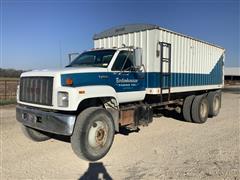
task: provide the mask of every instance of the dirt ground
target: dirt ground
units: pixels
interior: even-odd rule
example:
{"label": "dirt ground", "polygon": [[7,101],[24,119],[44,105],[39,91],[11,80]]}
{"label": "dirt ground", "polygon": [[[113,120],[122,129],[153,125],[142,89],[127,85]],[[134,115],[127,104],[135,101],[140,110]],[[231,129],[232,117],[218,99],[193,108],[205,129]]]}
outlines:
{"label": "dirt ground", "polygon": [[0,109],[1,127],[1,180],[10,179],[148,179],[180,179],[184,180],[189,179],[240,179],[240,119],[239,107],[240,99],[240,87],[233,87],[224,91],[223,96],[222,108],[220,113],[217,117],[211,118],[204,124],[197,124],[189,123],[169,117],[165,117],[155,118],[153,123],[146,127],[141,127],[139,132],[135,132],[127,134],[117,134],[110,152],[100,162],[91,163],[78,159],[76,155],[72,152],[70,143],[53,139],[48,141],[39,143],[33,142],[25,138],[20,128],[20,124],[15,119],[15,110],[14,106],[10,106]]}

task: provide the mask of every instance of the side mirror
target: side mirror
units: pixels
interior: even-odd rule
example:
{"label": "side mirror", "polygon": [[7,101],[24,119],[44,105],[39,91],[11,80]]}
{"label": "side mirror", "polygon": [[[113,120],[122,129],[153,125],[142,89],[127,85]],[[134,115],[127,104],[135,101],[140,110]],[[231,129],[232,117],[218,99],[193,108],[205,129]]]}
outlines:
{"label": "side mirror", "polygon": [[81,53],[69,53],[68,56],[69,60],[69,64]]}
{"label": "side mirror", "polygon": [[140,48],[136,48],[136,50],[135,48],[133,52],[134,58],[133,57],[134,61],[135,62],[133,62],[136,68],[137,67],[141,67],[142,65],[142,49]]}

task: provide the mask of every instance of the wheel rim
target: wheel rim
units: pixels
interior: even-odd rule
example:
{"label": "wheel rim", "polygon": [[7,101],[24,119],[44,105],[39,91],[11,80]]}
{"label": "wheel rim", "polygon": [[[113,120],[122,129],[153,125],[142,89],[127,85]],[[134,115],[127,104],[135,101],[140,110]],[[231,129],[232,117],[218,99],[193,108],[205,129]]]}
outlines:
{"label": "wheel rim", "polygon": [[106,143],[107,138],[108,134],[108,128],[107,124],[103,121],[94,121],[89,131],[88,135],[88,139],[89,145],[93,148],[99,148],[103,147]]}
{"label": "wheel rim", "polygon": [[208,108],[206,103],[204,102],[202,102],[200,106],[200,114],[202,118],[205,118],[206,117],[208,112],[207,113],[207,108]]}
{"label": "wheel rim", "polygon": [[213,101],[213,108],[214,112],[217,112],[220,106],[220,100],[218,96],[216,96]]}

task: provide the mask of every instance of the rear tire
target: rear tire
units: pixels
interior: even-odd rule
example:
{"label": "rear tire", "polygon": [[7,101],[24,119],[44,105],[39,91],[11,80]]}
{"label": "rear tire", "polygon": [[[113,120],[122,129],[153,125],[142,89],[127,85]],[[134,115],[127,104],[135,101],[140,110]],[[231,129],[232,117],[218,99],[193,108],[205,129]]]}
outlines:
{"label": "rear tire", "polygon": [[209,117],[217,116],[220,110],[221,106],[221,92],[215,91],[211,91],[213,92],[209,92],[207,96],[207,99],[209,103]]}
{"label": "rear tire", "polygon": [[39,142],[45,141],[50,139],[52,138],[48,136],[41,132],[41,131],[33,129],[29,127],[22,125],[22,130],[25,136],[31,140],[38,142]]}
{"label": "rear tire", "polygon": [[187,97],[186,97],[184,101],[183,108],[183,116],[184,120],[188,122],[192,122],[191,112],[191,108],[193,101],[195,97],[195,95],[191,95]]}
{"label": "rear tire", "polygon": [[206,122],[207,118],[208,118],[209,106],[208,101],[205,96],[206,95],[199,95],[195,97],[193,101],[191,111],[192,117],[192,121],[196,123],[202,123]]}
{"label": "rear tire", "polygon": [[76,121],[73,133],[71,137],[71,145],[74,152],[79,158],[90,161],[96,161],[102,158],[106,155],[110,148],[113,142],[115,132],[113,120],[111,115],[106,109],[97,107],[92,107],[86,109],[79,114]]}

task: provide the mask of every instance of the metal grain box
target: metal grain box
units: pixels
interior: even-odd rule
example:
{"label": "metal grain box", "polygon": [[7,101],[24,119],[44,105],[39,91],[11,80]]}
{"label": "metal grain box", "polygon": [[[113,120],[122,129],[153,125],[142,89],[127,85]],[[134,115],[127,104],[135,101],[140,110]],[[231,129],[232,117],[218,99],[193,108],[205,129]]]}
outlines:
{"label": "metal grain box", "polygon": [[[147,83],[147,94],[158,94],[160,88],[164,86],[164,83],[160,83],[161,76],[168,71],[168,67],[167,63],[162,63],[162,70],[161,67],[160,58],[159,54],[160,48],[159,42],[169,43],[171,46],[171,63],[170,67],[171,71],[171,77],[163,77],[165,84],[170,79],[171,92],[179,92],[200,90],[207,89],[217,89],[222,87],[224,82],[223,79],[223,67],[225,55],[225,49],[216,45],[178,33],[165,29],[155,25],[148,25],[137,24],[133,25],[121,26],[109,29],[101,33],[97,34],[93,37],[94,41],[94,48],[118,48],[124,45],[138,47],[142,48],[142,53],[143,63],[146,69]],[[168,54],[168,49],[163,49],[163,54]]]}

